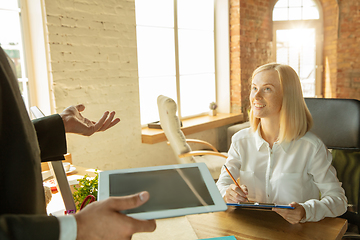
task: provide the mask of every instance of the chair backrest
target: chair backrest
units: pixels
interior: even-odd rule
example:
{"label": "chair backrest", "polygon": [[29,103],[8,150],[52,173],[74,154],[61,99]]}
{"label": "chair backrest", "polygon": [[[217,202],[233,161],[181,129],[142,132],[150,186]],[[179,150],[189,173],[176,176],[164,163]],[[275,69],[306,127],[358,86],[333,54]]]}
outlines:
{"label": "chair backrest", "polygon": [[[60,193],[63,199],[64,205],[68,214],[71,214],[76,213],[76,206],[74,200],[66,174],[63,165],[61,161],[55,161],[48,161],[49,168],[51,172],[51,174],[55,177],[56,181],[57,189]],[[36,106],[31,106],[30,110],[34,117],[36,119],[40,118],[45,117],[45,114]]]}
{"label": "chair backrest", "polygon": [[321,98],[305,98],[305,101],[312,115],[314,122],[314,126],[310,131],[317,135],[329,149],[352,150],[360,150],[360,101],[353,99],[343,99]]}
{"label": "chair backrest", "polygon": [[158,108],[160,120],[161,127],[163,130],[180,164],[181,163],[191,163],[195,162],[193,157],[178,158],[178,155],[185,153],[192,151],[190,147],[186,142],[186,138],[181,130],[180,120],[176,114],[177,110],[177,106],[174,100],[166,96],[160,95],[157,99]]}
{"label": "chair backrest", "polygon": [[332,164],[335,168],[337,172],[337,176],[343,187],[348,201],[348,211],[342,217],[346,218],[351,224],[355,224],[360,232],[360,219],[357,213],[360,205],[359,187],[360,173],[360,101],[351,99],[337,99],[305,98],[306,103],[312,115],[314,121],[314,125],[311,131],[317,135],[329,149],[335,149],[332,153],[333,157]]}
{"label": "chair backrest", "polygon": [[30,111],[36,119],[39,118],[45,117],[45,114],[36,106],[32,106],[30,109]]}

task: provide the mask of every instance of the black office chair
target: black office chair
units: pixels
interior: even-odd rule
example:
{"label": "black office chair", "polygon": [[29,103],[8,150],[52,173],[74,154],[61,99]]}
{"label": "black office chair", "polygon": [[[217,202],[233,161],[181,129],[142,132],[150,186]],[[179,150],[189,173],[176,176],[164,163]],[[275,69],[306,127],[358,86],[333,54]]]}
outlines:
{"label": "black office chair", "polygon": [[[340,217],[347,219],[350,224],[349,229],[352,224],[357,227],[356,232],[360,234],[360,217],[358,210],[360,203],[360,151],[360,101],[352,99],[309,98],[304,99],[312,115],[314,122],[314,126],[310,131],[317,135],[329,149],[332,149],[333,160],[332,164],[336,168],[338,177],[345,191],[349,204],[347,212]],[[355,238],[359,239],[360,235],[348,232],[343,238]]]}

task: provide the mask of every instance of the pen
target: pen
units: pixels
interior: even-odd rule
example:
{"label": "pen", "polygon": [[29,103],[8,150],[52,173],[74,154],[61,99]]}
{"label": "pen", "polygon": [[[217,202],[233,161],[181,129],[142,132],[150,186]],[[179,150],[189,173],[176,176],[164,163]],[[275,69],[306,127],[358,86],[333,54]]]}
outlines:
{"label": "pen", "polygon": [[[224,163],[224,166],[229,175],[233,181],[236,185],[238,187],[241,189],[239,185],[228,169]],[[249,201],[248,198],[247,201]]]}

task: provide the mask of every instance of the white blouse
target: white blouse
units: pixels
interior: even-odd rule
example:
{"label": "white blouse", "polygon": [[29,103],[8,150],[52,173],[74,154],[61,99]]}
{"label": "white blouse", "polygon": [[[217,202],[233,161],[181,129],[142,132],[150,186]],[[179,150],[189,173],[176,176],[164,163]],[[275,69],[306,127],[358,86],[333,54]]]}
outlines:
{"label": "white blouse", "polygon": [[[271,150],[268,143],[263,139],[258,131],[254,132],[249,128],[240,131],[234,134],[226,163],[227,167],[235,179],[240,179],[240,184],[246,185],[248,189],[248,197],[250,201],[283,204],[288,204],[292,202],[296,202],[302,205],[306,212],[306,217],[300,222],[313,221],[318,221],[326,217],[335,217],[344,213],[347,209],[347,199],[344,191],[336,176],[336,171],[331,164],[332,160],[332,156],[322,141],[313,134],[309,132],[299,139],[291,142],[274,143]],[[223,166],[217,185],[223,197],[229,185],[233,183]]]}

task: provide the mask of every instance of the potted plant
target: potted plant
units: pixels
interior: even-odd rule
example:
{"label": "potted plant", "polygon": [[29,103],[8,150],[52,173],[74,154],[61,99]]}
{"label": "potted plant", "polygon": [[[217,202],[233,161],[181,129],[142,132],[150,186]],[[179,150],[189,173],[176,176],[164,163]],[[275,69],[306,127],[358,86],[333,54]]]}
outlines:
{"label": "potted plant", "polygon": [[210,111],[209,114],[211,116],[216,116],[217,112],[216,110],[217,108],[217,104],[215,102],[211,102],[209,106]]}
{"label": "potted plant", "polygon": [[80,209],[80,207],[85,199],[88,195],[92,195],[95,197],[95,201],[97,199],[98,185],[98,173],[96,169],[95,172],[96,176],[94,178],[90,178],[87,174],[81,179],[78,179],[79,183],[79,187],[74,186],[75,192],[73,192],[73,195],[77,210],[78,212]]}

